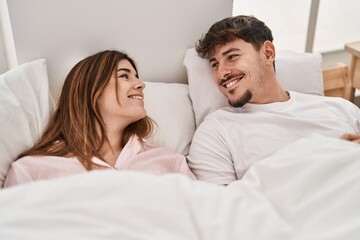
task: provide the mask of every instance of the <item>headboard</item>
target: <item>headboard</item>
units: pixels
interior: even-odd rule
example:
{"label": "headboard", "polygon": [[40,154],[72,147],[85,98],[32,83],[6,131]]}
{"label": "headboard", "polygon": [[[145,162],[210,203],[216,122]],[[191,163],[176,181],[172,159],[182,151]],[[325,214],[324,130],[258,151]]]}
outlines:
{"label": "headboard", "polygon": [[72,66],[82,58],[102,50],[109,49],[125,50],[137,63],[141,80],[148,81],[187,83],[186,72],[182,63],[187,48],[193,47],[195,43],[208,29],[214,22],[232,14],[232,0],[154,0],[148,1],[136,0],[27,0],[7,0],[8,7],[18,64],[25,63],[40,58],[46,58],[51,92],[56,100],[64,78]]}

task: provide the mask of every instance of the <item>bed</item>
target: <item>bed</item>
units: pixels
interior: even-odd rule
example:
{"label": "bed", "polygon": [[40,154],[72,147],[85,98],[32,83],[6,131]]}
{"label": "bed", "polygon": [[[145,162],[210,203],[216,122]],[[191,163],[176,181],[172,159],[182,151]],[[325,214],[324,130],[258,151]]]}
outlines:
{"label": "bed", "polygon": [[[312,239],[321,240],[360,239],[360,147],[354,143],[314,134],[290,144],[274,154],[254,164],[241,179],[225,187],[198,181],[193,181],[184,176],[173,174],[158,176],[137,172],[93,171],[68,177],[30,183],[0,190],[0,239],[223,239]],[[171,148],[182,154],[187,155],[194,132],[206,115],[227,103],[214,84],[208,63],[197,56],[193,47],[196,40],[215,20],[231,15],[231,0],[172,1],[156,0],[142,8],[138,8],[139,1],[86,1],[13,0],[7,1],[18,65],[0,76],[0,186],[11,163],[21,151],[31,146],[39,136],[54,107],[63,78],[70,67],[81,58],[104,48],[126,49],[137,61],[140,71],[140,75],[145,82],[145,106],[149,115],[157,122],[157,128],[149,140]],[[299,53],[288,51],[278,51],[276,59],[277,77],[285,89],[323,96],[328,87],[323,80],[325,75],[321,67],[321,55],[317,53]],[[86,18],[102,11],[123,21],[136,12],[143,17],[134,21],[136,28],[121,25],[122,33],[110,39],[104,37],[114,33],[113,28],[105,30],[100,26],[113,26],[116,21],[107,17],[97,18],[83,27],[84,31],[76,31]],[[130,33],[137,39],[145,34],[151,48],[144,46],[137,40],[123,38]],[[77,38],[63,44],[57,36],[67,36],[76,33]],[[159,26],[160,34],[148,34],[148,26]],[[208,7],[206,16],[197,16],[206,2]],[[78,12],[86,3],[88,11],[78,19]],[[127,10],[122,16],[115,15],[116,11],[126,6]],[[149,18],[158,7],[169,10],[158,12],[154,18]],[[170,26],[176,26],[177,32],[167,31]],[[180,13],[186,11],[189,15],[185,20]],[[142,26],[144,18],[148,20],[146,26]],[[61,15],[58,11],[66,13],[66,19]],[[167,38],[165,45],[158,43]],[[46,18],[51,24],[43,23]],[[52,36],[45,39],[44,34]]]}

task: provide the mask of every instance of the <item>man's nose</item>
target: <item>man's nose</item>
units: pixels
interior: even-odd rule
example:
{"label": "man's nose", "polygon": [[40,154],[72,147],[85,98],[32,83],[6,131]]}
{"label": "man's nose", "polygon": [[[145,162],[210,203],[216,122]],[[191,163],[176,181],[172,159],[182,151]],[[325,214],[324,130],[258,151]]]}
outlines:
{"label": "man's nose", "polygon": [[216,78],[221,80],[222,79],[226,79],[226,77],[230,74],[230,70],[225,64],[219,63],[218,67],[215,72]]}

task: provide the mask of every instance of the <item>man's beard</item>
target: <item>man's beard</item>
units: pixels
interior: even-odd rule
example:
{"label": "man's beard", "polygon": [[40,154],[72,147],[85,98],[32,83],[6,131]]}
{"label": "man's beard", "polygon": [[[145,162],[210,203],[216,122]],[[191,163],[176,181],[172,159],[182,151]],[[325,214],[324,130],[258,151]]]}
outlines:
{"label": "man's beard", "polygon": [[246,90],[244,94],[238,99],[234,102],[229,101],[230,106],[237,108],[242,107],[251,100],[252,96],[252,92],[250,90]]}

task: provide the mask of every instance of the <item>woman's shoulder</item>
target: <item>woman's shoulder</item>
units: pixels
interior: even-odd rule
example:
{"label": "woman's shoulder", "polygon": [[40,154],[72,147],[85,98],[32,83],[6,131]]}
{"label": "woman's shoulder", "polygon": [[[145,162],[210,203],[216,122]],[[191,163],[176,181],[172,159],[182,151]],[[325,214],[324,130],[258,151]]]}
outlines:
{"label": "woman's shoulder", "polygon": [[16,165],[21,164],[19,165],[24,164],[31,162],[35,162],[43,158],[45,156],[24,156],[20,158],[19,158],[12,162],[12,164]]}
{"label": "woman's shoulder", "polygon": [[15,162],[19,163],[35,161],[47,159],[45,160],[51,160],[68,159],[67,157],[55,156],[38,155],[33,155],[31,156],[25,156],[18,159],[13,162]]}
{"label": "woman's shoulder", "polygon": [[77,166],[78,162],[75,157],[69,157],[71,158],[66,157],[56,156],[35,155],[33,156],[25,156],[18,159],[12,162],[11,166],[14,167],[31,168],[33,169],[38,167],[47,166],[45,167],[53,166],[51,167],[58,166],[63,166],[71,164],[76,164]]}
{"label": "woman's shoulder", "polygon": [[12,163],[8,171],[5,181],[4,186],[9,186],[16,185],[22,183],[30,182],[38,180],[42,180],[71,175],[82,172],[86,171],[85,169],[77,159],[73,157],[71,158],[55,156],[24,156],[13,162]]}

